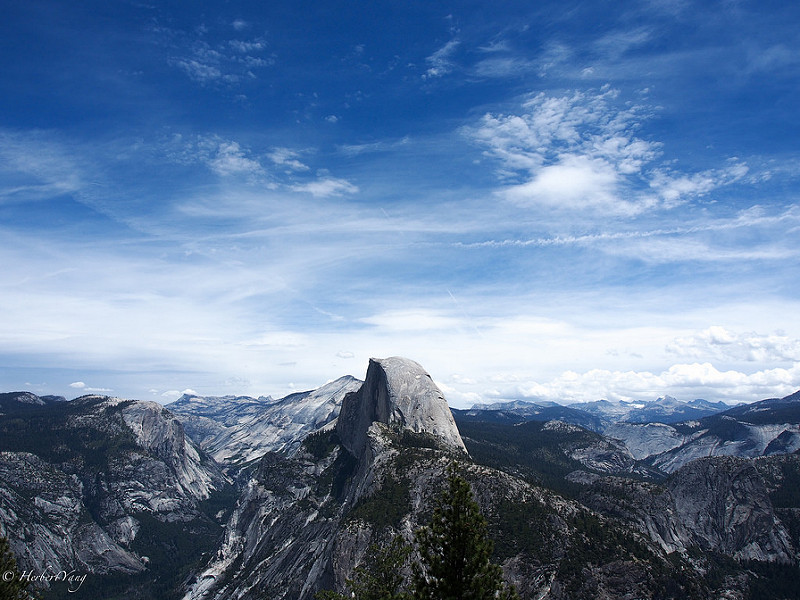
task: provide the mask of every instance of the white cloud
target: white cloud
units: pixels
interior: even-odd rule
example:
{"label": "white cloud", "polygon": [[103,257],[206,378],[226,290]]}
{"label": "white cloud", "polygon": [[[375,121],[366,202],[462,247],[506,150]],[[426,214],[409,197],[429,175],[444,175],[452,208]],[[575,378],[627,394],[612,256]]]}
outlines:
{"label": "white cloud", "polygon": [[341,196],[345,194],[353,194],[358,192],[359,188],[346,180],[329,177],[303,184],[295,184],[288,187],[294,191],[308,193],[315,197],[322,198],[334,196]]}
{"label": "white cloud", "polygon": [[742,181],[749,171],[748,166],[733,158],[726,167],[693,173],[682,172],[673,167],[652,165],[662,154],[661,143],[637,137],[641,122],[649,116],[650,108],[620,102],[618,91],[605,87],[595,92],[576,92],[558,97],[542,93],[529,96],[513,114],[485,114],[477,126],[465,130],[466,134],[486,148],[485,154],[499,163],[498,177],[509,184],[499,191],[510,199],[553,208],[558,207],[570,210],[592,208],[602,212],[633,215],[659,207],[670,208],[702,196],[722,186]]}
{"label": "white cloud", "polygon": [[299,160],[300,153],[285,147],[276,147],[266,155],[277,165],[284,166],[294,171],[305,171],[310,170],[308,166]]}
{"label": "white cloud", "polygon": [[541,77],[545,77],[550,71],[570,63],[574,57],[574,51],[564,44],[556,41],[547,43],[541,55],[537,57],[538,67],[538,72]]}
{"label": "white cloud", "polygon": [[[255,69],[265,68],[275,63],[274,56],[264,54],[268,48],[268,44],[263,38],[245,39],[236,39],[220,42],[213,45],[202,39],[190,39],[181,32],[169,30],[160,30],[168,34],[170,47],[177,45],[179,54],[168,59],[168,63],[184,72],[189,78],[203,85],[215,85],[221,83],[233,85],[243,80],[256,78]],[[242,21],[234,21],[246,24],[239,28],[233,27],[239,31],[247,30],[247,24]]]}
{"label": "white cloud", "polygon": [[383,141],[359,144],[345,144],[337,147],[338,151],[347,156],[356,156],[364,154],[387,152],[393,151],[407,145],[411,142],[409,137],[405,137],[398,140]]}
{"label": "white cloud", "polygon": [[548,205],[557,208],[566,208],[577,209],[589,207],[601,207],[612,212],[634,213],[638,211],[637,207],[618,198],[619,173],[611,164],[601,159],[592,159],[585,156],[565,156],[558,163],[544,166],[536,171],[532,179],[522,184],[506,188],[502,193],[508,198],[518,203]]}
{"label": "white cloud", "polygon": [[263,179],[266,175],[266,171],[258,159],[253,157],[249,149],[242,147],[237,141],[226,139],[216,135],[199,135],[186,140],[180,135],[174,135],[165,145],[165,152],[168,159],[180,164],[202,164],[214,173],[222,177],[244,176],[249,179]]}
{"label": "white cloud", "polygon": [[638,259],[652,265],[675,263],[710,263],[715,262],[740,263],[744,261],[781,261],[797,259],[800,254],[800,249],[774,244],[767,240],[762,244],[749,247],[726,247],[711,240],[666,235],[655,239],[642,236],[634,237],[616,244],[605,244],[602,249],[608,255]]}
{"label": "white cloud", "polygon": [[169,401],[174,401],[178,399],[183,395],[192,396],[199,396],[198,392],[192,389],[187,388],[182,391],[174,390],[169,390],[161,393],[161,397]]}
{"label": "white cloud", "polygon": [[231,48],[240,53],[245,54],[256,51],[263,51],[267,46],[266,42],[261,39],[252,40],[252,41],[234,40],[230,40],[228,43]]}
{"label": "white cloud", "polygon": [[795,363],[792,367],[768,369],[747,373],[735,370],[721,371],[708,362],[676,364],[659,373],[647,371],[614,371],[602,369],[593,369],[582,373],[567,371],[547,382],[518,387],[515,392],[506,390],[499,395],[506,397],[521,397],[565,403],[588,401],[604,398],[614,401],[634,401],[653,400],[659,396],[668,394],[686,401],[699,398],[737,402],[749,402],[775,395],[787,395],[795,391],[800,383],[800,363]]}
{"label": "white cloud", "polygon": [[173,59],[173,64],[182,70],[192,79],[200,83],[207,83],[222,79],[224,78],[222,70],[217,65],[191,58],[185,58],[181,59]]}
{"label": "white cloud", "polygon": [[43,132],[32,132],[20,133],[0,130],[0,175],[2,175],[2,187],[0,187],[0,200],[39,200],[53,197],[62,194],[70,194],[78,192],[84,188],[86,175],[83,171],[70,148],[60,143],[51,136]]}
{"label": "white cloud", "polygon": [[800,341],[781,333],[761,334],[754,332],[738,333],[720,326],[713,326],[690,336],[680,336],[667,346],[667,351],[675,355],[701,359],[706,358],[765,363],[800,362]]}
{"label": "white cloud", "polygon": [[451,40],[425,59],[430,66],[422,77],[427,79],[440,77],[449,73],[453,70],[454,66],[452,59],[453,55],[461,43],[456,40]]}
{"label": "white cloud", "polygon": [[605,35],[592,43],[595,49],[605,60],[619,60],[619,58],[631,49],[639,47],[650,41],[652,37],[652,32],[644,27],[631,30],[616,31]]}
{"label": "white cloud", "polygon": [[81,381],[75,381],[77,382],[70,383],[69,387],[87,392],[94,393],[107,393],[115,391],[111,388],[93,387],[89,387],[85,382]]}
{"label": "white cloud", "polygon": [[474,65],[473,69],[476,75],[483,77],[502,78],[518,76],[525,73],[535,70],[539,66],[536,62],[520,57],[511,57],[492,56],[483,59]]}
{"label": "white cloud", "polygon": [[222,176],[238,175],[242,174],[257,175],[263,174],[263,169],[261,165],[258,161],[248,157],[245,150],[241,148],[237,142],[229,141],[221,141],[211,156],[207,159],[207,163],[211,170]]}
{"label": "white cloud", "polygon": [[649,183],[651,188],[655,190],[662,198],[666,207],[674,206],[683,202],[688,198],[704,195],[721,186],[730,184],[740,180],[749,172],[748,166],[737,162],[723,169],[715,169],[689,174],[684,174],[658,170],[654,172]]}

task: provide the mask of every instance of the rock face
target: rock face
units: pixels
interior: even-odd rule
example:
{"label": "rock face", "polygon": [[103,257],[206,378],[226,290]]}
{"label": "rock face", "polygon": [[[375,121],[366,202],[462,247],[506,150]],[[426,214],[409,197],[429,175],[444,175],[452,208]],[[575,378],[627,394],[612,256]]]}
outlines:
{"label": "rock face", "polygon": [[[578,504],[501,471],[471,462],[441,393],[418,363],[400,358],[371,360],[362,389],[345,397],[336,430],[323,430],[308,438],[294,455],[270,453],[263,457],[229,519],[221,546],[190,583],[184,600],[226,600],[231,599],[311,600],[320,589],[346,590],[345,583],[358,565],[370,560],[368,547],[398,534],[410,542],[432,507],[433,496],[441,489],[449,463],[457,462],[487,516],[506,576],[517,585],[523,599],[562,599],[580,597],[619,598],[629,594],[647,599],[650,590],[664,586],[657,574],[669,564],[657,546],[649,546]],[[686,592],[692,584],[691,574],[677,578],[672,584],[679,592]],[[589,577],[584,575],[585,559],[595,566]],[[571,427],[553,422],[551,428]],[[572,551],[580,558],[567,560]]]}
{"label": "rock face", "polygon": [[[356,567],[370,560],[369,546],[399,535],[409,542],[424,523],[452,462],[470,483],[495,543],[495,558],[524,600],[760,597],[748,584],[773,571],[793,585],[800,544],[800,459],[797,449],[798,395],[686,424],[620,426],[627,445],[566,422],[572,413],[551,407],[526,408],[521,416],[512,405],[496,411],[469,410],[458,414],[458,427],[443,396],[424,369],[414,361],[397,357],[370,361],[364,383],[349,377],[281,400],[185,397],[173,406],[204,444],[222,455],[240,488],[234,490],[214,460],[192,441],[172,412],[157,404],[91,395],[67,402],[26,393],[0,394],[0,533],[7,535],[24,569],[75,569],[92,574],[87,597],[106,597],[110,589],[119,597],[201,600],[311,600],[321,588],[343,592]],[[668,476],[636,458],[649,457],[648,440],[656,440],[662,456],[704,440],[716,440],[712,454],[726,454],[726,447],[755,458],[713,456],[685,462]],[[547,414],[556,420],[523,422]]]}
{"label": "rock face", "polygon": [[84,502],[85,487],[77,476],[69,475],[31,453],[19,452],[0,452],[0,532],[11,540],[12,547],[24,568],[34,568],[41,572],[48,567],[52,569],[73,568],[99,574],[112,573],[136,573],[146,569],[141,558],[126,548],[127,544],[111,535],[92,520]]}
{"label": "rock face", "polygon": [[314,390],[292,394],[278,400],[268,397],[253,398],[241,396],[210,397],[186,396],[167,406],[183,424],[188,434],[219,463],[232,466],[239,466],[259,458],[268,452],[285,452],[292,454],[298,449],[303,438],[336,420],[344,395],[359,389],[362,382],[350,376],[345,376],[324,385]]}
{"label": "rock face", "polygon": [[696,460],[676,472],[661,486],[616,478],[590,477],[582,482],[589,487],[582,499],[587,505],[604,514],[610,515],[632,524],[668,552],[685,554],[692,549],[726,555],[736,560],[791,564],[795,562],[795,551],[790,535],[774,509],[765,481],[752,460],[729,457],[711,457]]}
{"label": "rock face", "polygon": [[362,456],[367,444],[367,431],[374,422],[386,424],[391,428],[406,429],[416,433],[429,434],[446,446],[466,453],[465,447],[444,396],[421,365],[409,359],[397,357],[382,359],[370,359],[365,380],[359,391],[345,396],[337,424],[337,431],[344,446],[356,457]]}
{"label": "rock face", "polygon": [[712,459],[701,459],[691,463],[676,473],[669,482],[669,489],[674,501],[676,521],[681,524],[687,533],[690,544],[705,550],[717,551],[739,560],[790,563],[794,561],[794,551],[787,531],[776,516],[764,482],[751,461],[725,457]]}
{"label": "rock face", "polygon": [[[260,460],[229,519],[221,546],[188,587],[185,600],[269,597],[273,599],[309,600],[322,587],[341,587],[355,565],[365,558],[365,552],[375,532],[372,527],[364,527],[351,515],[372,498],[399,484],[391,466],[399,455],[396,445],[404,432],[410,432],[433,453],[438,464],[427,469],[425,478],[404,481],[402,487],[418,487],[417,495],[432,494],[431,469],[441,477],[449,456],[468,456],[444,396],[420,364],[402,357],[370,361],[365,381],[344,396],[335,430],[323,427],[296,451],[268,452]],[[412,508],[404,494],[397,499],[399,516]]]}
{"label": "rock face", "polygon": [[212,494],[228,485],[218,466],[188,440],[179,422],[159,404],[98,396],[85,396],[69,402],[23,402],[0,417],[0,514],[0,529],[7,537],[23,568],[40,572],[76,569],[96,578],[105,575],[115,579],[150,570],[149,557],[158,555],[171,544],[170,537],[180,535],[200,546],[210,546],[222,528],[200,510],[200,504]]}

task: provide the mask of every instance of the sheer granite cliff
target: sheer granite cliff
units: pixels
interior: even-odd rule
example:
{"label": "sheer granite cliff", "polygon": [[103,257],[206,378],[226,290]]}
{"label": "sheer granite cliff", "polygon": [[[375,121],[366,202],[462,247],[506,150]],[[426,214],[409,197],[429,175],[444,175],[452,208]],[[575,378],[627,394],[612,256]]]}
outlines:
{"label": "sheer granite cliff", "polygon": [[368,431],[372,423],[383,423],[391,429],[408,430],[417,434],[428,434],[444,446],[466,453],[466,449],[444,396],[421,365],[409,359],[397,357],[382,359],[370,359],[365,381],[358,391],[345,396],[337,423],[337,432],[344,446],[356,457],[360,457],[367,445]]}
{"label": "sheer granite cliff", "polygon": [[[455,461],[471,484],[494,533],[506,577],[517,585],[523,599],[544,598],[558,600],[585,596],[604,599],[619,598],[627,594],[649,599],[671,567],[662,550],[638,534],[628,533],[578,504],[502,471],[471,462],[442,394],[419,364],[405,358],[371,359],[362,389],[345,397],[336,428],[311,435],[294,455],[269,453],[261,460],[231,515],[222,544],[189,584],[184,600],[226,600],[233,599],[310,600],[321,588],[343,591],[356,566],[370,560],[368,547],[398,535],[411,542],[415,530],[422,525],[443,482],[448,465]],[[674,587],[685,596],[698,585],[691,574],[675,578]]]}

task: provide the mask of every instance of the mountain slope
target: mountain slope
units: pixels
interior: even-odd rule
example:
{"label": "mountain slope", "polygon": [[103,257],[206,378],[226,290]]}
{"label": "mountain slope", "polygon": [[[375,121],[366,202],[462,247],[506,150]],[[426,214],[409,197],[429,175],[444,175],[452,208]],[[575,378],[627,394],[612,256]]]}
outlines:
{"label": "mountain slope", "polygon": [[74,569],[94,576],[85,589],[108,584],[124,588],[128,585],[144,586],[152,591],[164,585],[175,587],[181,575],[222,530],[220,525],[202,511],[202,506],[229,486],[217,465],[184,436],[182,425],[159,404],[86,395],[71,402],[18,404],[0,417],[0,517],[2,527],[21,563],[39,572]]}
{"label": "mountain slope", "polygon": [[800,449],[800,392],[781,399],[771,399],[740,406],[700,420],[673,425],[676,435],[683,437],[683,442],[671,449],[658,453],[653,452],[648,459],[649,463],[665,472],[670,473],[698,458],[706,456],[734,456],[751,458],[766,455],[792,453]]}
{"label": "mountain slope", "polygon": [[257,459],[271,451],[295,452],[299,447],[300,443],[305,436],[329,424],[337,417],[344,396],[360,388],[361,382],[350,376],[345,376],[311,391],[296,393],[277,400],[267,397],[253,398],[237,396],[214,397],[184,396],[177,401],[166,406],[184,425],[188,434],[218,462],[235,466],[239,466]]}
{"label": "mountain slope", "polygon": [[367,546],[398,534],[411,541],[415,529],[422,524],[435,494],[445,480],[447,466],[454,460],[471,483],[497,542],[496,557],[502,563],[507,578],[517,584],[523,598],[618,598],[630,593],[649,599],[670,580],[679,598],[701,589],[703,585],[690,569],[676,574],[662,550],[637,533],[631,533],[578,504],[502,471],[473,463],[453,436],[459,435],[442,395],[416,363],[402,359],[371,360],[362,389],[347,396],[336,429],[310,435],[295,455],[269,453],[263,457],[231,516],[221,547],[190,585],[185,599],[259,598],[308,600],[321,588],[341,589],[357,564],[369,559]]}

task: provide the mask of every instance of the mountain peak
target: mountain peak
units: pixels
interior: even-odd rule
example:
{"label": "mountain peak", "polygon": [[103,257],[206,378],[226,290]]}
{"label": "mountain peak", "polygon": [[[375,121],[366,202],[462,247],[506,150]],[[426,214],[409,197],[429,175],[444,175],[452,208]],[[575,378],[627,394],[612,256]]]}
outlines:
{"label": "mountain peak", "polygon": [[420,433],[429,433],[445,445],[466,452],[451,412],[443,394],[422,366],[410,359],[399,357],[391,357],[384,359],[370,359],[365,381],[359,390],[344,397],[337,425],[337,431],[344,446],[356,456],[360,456],[367,444],[367,430],[374,421]]}

